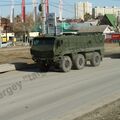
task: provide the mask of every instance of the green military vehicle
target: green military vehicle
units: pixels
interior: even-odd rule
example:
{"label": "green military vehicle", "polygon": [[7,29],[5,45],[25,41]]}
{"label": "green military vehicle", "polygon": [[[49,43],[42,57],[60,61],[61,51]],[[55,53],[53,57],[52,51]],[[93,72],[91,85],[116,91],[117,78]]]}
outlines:
{"label": "green military vehicle", "polygon": [[60,69],[64,72],[67,72],[71,70],[71,68],[78,69],[78,70],[84,68],[84,67],[88,60],[91,64],[93,66],[98,66],[100,63],[103,57],[104,47],[104,39],[102,33],[98,32],[90,32],[88,33],[78,33],[73,35],[68,34],[59,36],[52,36],[36,37],[34,38],[32,47],[31,48],[32,59],[41,65],[41,68],[48,68],[52,65],[59,68]]}

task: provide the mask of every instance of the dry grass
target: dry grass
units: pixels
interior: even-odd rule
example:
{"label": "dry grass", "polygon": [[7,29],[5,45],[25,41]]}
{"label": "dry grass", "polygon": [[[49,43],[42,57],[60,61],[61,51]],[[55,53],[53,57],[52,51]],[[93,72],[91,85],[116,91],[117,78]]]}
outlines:
{"label": "dry grass", "polygon": [[8,49],[7,47],[6,50],[4,49],[5,50],[1,49],[0,52],[0,64],[5,63],[22,62],[31,63],[32,62],[29,48],[17,50],[8,50],[11,48]]}

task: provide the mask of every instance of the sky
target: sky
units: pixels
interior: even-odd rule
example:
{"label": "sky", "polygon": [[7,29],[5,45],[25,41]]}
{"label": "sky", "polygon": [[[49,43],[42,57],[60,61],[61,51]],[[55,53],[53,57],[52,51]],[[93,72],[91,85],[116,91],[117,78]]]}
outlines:
{"label": "sky", "polygon": [[[98,6],[102,6],[100,7],[106,6],[111,7],[113,6],[120,7],[120,0],[63,0],[63,17],[66,18],[73,18],[74,16],[74,3],[87,1],[93,4],[93,7]],[[11,0],[0,0],[0,16],[7,17],[5,16],[10,16],[11,2]],[[59,8],[59,0],[49,0],[49,4],[50,12],[56,12],[57,16],[60,14],[58,14]],[[15,15],[20,14],[21,14],[21,4],[22,0],[14,0],[15,8]],[[27,5],[26,6],[26,13],[29,13],[33,11],[32,0],[25,0]],[[38,2],[37,6],[37,8],[41,0],[37,0],[37,4]]]}

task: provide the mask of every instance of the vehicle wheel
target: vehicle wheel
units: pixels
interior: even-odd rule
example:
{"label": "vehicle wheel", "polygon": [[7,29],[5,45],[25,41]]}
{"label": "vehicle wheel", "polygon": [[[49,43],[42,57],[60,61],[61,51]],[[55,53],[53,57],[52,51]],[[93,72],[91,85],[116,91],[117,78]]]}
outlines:
{"label": "vehicle wheel", "polygon": [[82,54],[78,54],[75,59],[74,62],[74,68],[79,70],[84,68],[85,64],[85,58]]}
{"label": "vehicle wheel", "polygon": [[42,63],[40,65],[40,71],[43,72],[48,72],[50,67],[48,64]]}
{"label": "vehicle wheel", "polygon": [[60,67],[63,72],[69,72],[71,70],[72,66],[72,62],[70,57],[68,56],[64,56],[62,60],[61,59]]}
{"label": "vehicle wheel", "polygon": [[99,66],[101,61],[101,57],[99,53],[98,52],[94,52],[96,53],[93,53],[93,56],[90,62],[92,66]]}

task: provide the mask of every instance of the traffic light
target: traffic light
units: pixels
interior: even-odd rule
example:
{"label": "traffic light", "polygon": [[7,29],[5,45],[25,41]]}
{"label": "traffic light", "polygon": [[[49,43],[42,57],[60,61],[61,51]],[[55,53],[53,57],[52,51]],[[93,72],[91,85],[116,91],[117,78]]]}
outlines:
{"label": "traffic light", "polygon": [[43,5],[39,4],[39,8],[38,8],[41,13],[42,10],[42,6]]}

